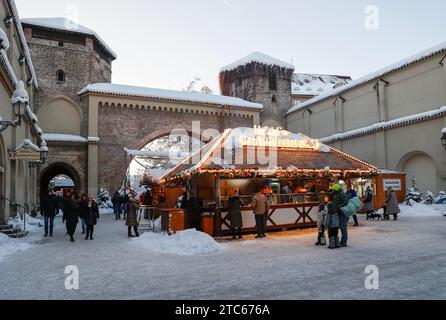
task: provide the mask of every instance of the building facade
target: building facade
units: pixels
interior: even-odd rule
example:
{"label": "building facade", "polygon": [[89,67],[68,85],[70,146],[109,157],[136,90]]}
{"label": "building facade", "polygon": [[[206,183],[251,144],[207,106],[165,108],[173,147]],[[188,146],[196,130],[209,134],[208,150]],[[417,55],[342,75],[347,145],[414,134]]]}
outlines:
{"label": "building facade", "polygon": [[407,176],[407,186],[411,185],[412,178],[417,179],[417,186],[424,192],[430,191],[435,192],[446,190],[446,162],[445,151],[440,140],[443,129],[446,125],[446,67],[445,62],[446,42],[352,82],[333,91],[302,103],[290,110],[287,115],[288,129],[292,131],[298,131],[326,142],[345,152],[383,168],[405,172]]}
{"label": "building facade", "polygon": [[[45,142],[42,137],[42,131],[34,111],[33,93],[38,87],[37,79],[34,68],[15,3],[11,0],[1,0],[0,5],[0,39],[1,43],[0,50],[0,101],[1,105],[0,116],[2,121],[15,120],[16,116],[12,104],[11,98],[17,89],[21,89],[23,98],[27,95],[28,105],[20,125],[16,127],[8,127],[0,133],[0,225],[4,225],[9,217],[19,212],[29,212],[36,209],[37,203],[36,193],[37,185],[37,170],[33,163],[39,161],[38,154],[41,147],[45,146]],[[30,153],[31,157],[24,158],[23,151]]]}

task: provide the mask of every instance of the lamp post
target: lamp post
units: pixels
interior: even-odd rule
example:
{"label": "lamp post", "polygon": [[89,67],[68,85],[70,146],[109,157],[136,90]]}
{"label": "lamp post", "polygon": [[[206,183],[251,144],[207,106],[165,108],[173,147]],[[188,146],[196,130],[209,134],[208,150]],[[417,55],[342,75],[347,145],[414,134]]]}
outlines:
{"label": "lamp post", "polygon": [[11,103],[13,107],[14,113],[16,120],[0,120],[0,132],[4,131],[9,127],[13,127],[15,128],[21,125],[22,121],[26,111],[26,108],[29,102],[29,97],[27,92],[25,89],[23,81],[18,81],[16,88],[11,99]]}
{"label": "lamp post", "polygon": [[40,160],[38,161],[33,161],[29,162],[29,167],[31,168],[35,168],[40,166],[45,163],[48,157],[49,151],[49,150],[45,142],[43,142],[41,147],[40,148]]}

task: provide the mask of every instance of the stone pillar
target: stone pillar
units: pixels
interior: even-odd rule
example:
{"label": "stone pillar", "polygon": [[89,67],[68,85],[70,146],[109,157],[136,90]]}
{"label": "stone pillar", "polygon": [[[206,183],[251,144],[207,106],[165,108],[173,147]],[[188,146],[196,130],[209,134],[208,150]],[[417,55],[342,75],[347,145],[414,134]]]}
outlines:
{"label": "stone pillar", "polygon": [[[88,176],[87,183],[88,193],[94,196],[98,194],[99,187],[98,184],[98,146],[97,142],[89,142],[88,147],[88,168],[87,172]],[[90,100],[92,98],[88,98],[89,107],[88,110],[89,114],[88,123],[88,137],[99,137],[98,122],[98,103]]]}
{"label": "stone pillar", "polygon": [[387,121],[388,117],[387,111],[386,90],[386,88],[387,84],[379,79],[377,88],[378,96],[379,117],[379,122],[386,121]]}
{"label": "stone pillar", "polygon": [[303,115],[304,117],[304,132],[301,132],[308,136],[312,137],[311,128],[311,113],[309,110],[305,110]]}
{"label": "stone pillar", "polygon": [[338,97],[335,102],[335,118],[336,132],[339,133],[343,132],[345,131],[344,126],[344,101],[342,98]]}

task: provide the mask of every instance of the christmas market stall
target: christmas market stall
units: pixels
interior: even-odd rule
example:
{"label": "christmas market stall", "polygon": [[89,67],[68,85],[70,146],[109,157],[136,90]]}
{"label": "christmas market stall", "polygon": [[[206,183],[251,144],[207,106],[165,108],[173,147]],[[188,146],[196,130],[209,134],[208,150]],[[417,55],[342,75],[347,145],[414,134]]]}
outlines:
{"label": "christmas market stall", "polygon": [[312,227],[316,226],[317,209],[320,203],[326,200],[330,186],[336,182],[354,179],[372,179],[377,176],[378,169],[372,165],[339,151],[301,134],[295,134],[281,129],[255,127],[247,128],[228,129],[218,137],[165,174],[159,181],[166,188],[166,198],[171,191],[178,195],[180,190],[185,190],[189,199],[199,200],[206,222],[212,218],[213,224],[203,223],[204,231],[216,236],[226,235],[230,227],[228,215],[228,200],[234,190],[238,190],[243,203],[243,231],[248,232],[254,231],[255,221],[252,211],[251,202],[254,192],[260,190],[265,194],[270,205],[267,221],[267,230],[284,230],[292,228]]}

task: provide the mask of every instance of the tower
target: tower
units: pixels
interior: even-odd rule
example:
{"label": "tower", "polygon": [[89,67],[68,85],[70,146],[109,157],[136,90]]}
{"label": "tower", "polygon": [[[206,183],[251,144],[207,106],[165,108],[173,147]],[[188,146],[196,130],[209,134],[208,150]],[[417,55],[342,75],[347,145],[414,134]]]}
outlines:
{"label": "tower", "polygon": [[294,70],[294,66],[290,64],[258,52],[254,52],[246,57],[222,68],[219,74],[221,94],[223,95],[237,97],[250,101],[262,104],[264,108],[262,115],[261,124],[266,126],[286,128],[286,112],[291,108],[291,83]]}

